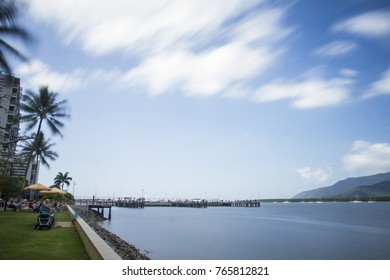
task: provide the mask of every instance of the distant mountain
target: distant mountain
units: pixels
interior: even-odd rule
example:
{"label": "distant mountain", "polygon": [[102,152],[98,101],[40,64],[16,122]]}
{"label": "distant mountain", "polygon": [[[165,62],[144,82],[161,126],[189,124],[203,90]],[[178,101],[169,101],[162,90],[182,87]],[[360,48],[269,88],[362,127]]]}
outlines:
{"label": "distant mountain", "polygon": [[390,181],[386,181],[384,182],[378,183],[373,185],[365,186],[359,186],[354,188],[350,191],[345,192],[337,195],[328,197],[329,198],[361,198],[382,197],[390,197]]}
{"label": "distant mountain", "polygon": [[332,186],[324,187],[302,192],[298,194],[293,197],[294,199],[315,198],[344,198],[349,197],[353,198],[357,196],[360,192],[373,197],[375,193],[378,194],[382,193],[383,194],[378,196],[389,196],[390,172],[386,173],[382,173],[374,175],[353,178],[349,178],[339,181]]}

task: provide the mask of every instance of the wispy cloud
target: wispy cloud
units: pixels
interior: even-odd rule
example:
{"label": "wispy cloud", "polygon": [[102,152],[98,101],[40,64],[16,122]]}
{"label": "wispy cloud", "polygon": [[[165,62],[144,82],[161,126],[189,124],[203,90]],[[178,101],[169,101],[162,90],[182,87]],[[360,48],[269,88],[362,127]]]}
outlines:
{"label": "wispy cloud", "polygon": [[334,31],[341,31],[359,35],[367,37],[378,37],[389,38],[390,34],[390,11],[372,11],[351,18],[338,23],[332,27]]}
{"label": "wispy cloud", "polygon": [[367,92],[363,97],[365,99],[374,97],[382,95],[390,95],[390,68],[383,72],[380,79],[374,82],[370,85],[370,89]]}
{"label": "wispy cloud", "polygon": [[263,1],[250,0],[246,1],[237,0],[227,1],[221,0],[209,1],[205,0],[183,1],[178,0],[162,1],[149,0],[139,1],[123,1],[119,0],[103,1],[85,0],[81,1],[73,0],[64,1],[46,0],[36,0],[29,3],[31,16],[38,21],[43,21],[55,24],[66,42],[78,41],[82,43],[84,50],[96,55],[106,54],[115,51],[153,51],[166,49],[173,46],[195,44],[209,40],[219,33],[225,22],[231,18],[240,15]]}
{"label": "wispy cloud", "polygon": [[[288,35],[293,29],[283,27],[281,21],[285,13],[285,9],[269,8],[262,8],[245,16],[241,20],[236,19],[234,25],[219,26],[219,30],[214,31],[215,36],[208,41],[203,41],[204,47],[199,49],[191,42],[187,45],[178,44],[166,50],[151,54],[143,59],[137,66],[128,70],[119,80],[122,85],[131,87],[138,86],[145,88],[149,94],[156,95],[173,90],[182,92],[187,95],[202,96],[208,96],[220,94],[226,97],[241,97],[247,95],[242,89],[256,76],[260,75],[274,63],[277,58],[284,50],[273,47],[274,43]],[[222,43],[216,43],[215,37],[222,39]],[[240,89],[238,93],[232,91],[231,88]],[[267,28],[260,29],[257,27],[267,25]],[[219,34],[223,31],[224,35]]]}
{"label": "wispy cloud", "polygon": [[26,63],[22,63],[16,70],[17,74],[25,77],[24,83],[24,87],[34,90],[38,89],[40,86],[45,85],[49,86],[50,89],[54,91],[69,92],[82,88],[86,85],[85,72],[83,69],[79,68],[75,70],[71,73],[62,73],[51,69],[49,65],[42,61],[37,59],[36,59]]}
{"label": "wispy cloud", "polygon": [[298,81],[290,81],[276,80],[270,83],[264,85],[259,88],[252,97],[253,100],[257,102],[268,102],[284,100],[290,100],[293,107],[299,109],[307,109],[319,107],[332,106],[340,104],[348,100],[351,95],[349,86],[355,81],[349,78],[341,77],[330,79],[325,79],[319,76],[314,76]]}
{"label": "wispy cloud", "polygon": [[[178,0],[164,1],[124,1],[114,0],[110,2],[86,0],[81,2],[73,0],[64,1],[41,0],[30,2],[31,16],[38,21],[50,22],[55,25],[67,43],[78,41],[85,51],[93,55],[106,55],[115,51],[130,54],[138,62],[122,74],[118,79],[118,84],[124,87],[141,88],[150,95],[157,95],[173,90],[187,95],[208,96],[220,94],[227,97],[235,97],[245,95],[244,90],[237,94],[231,91],[232,88],[244,89],[256,77],[262,74],[271,67],[284,51],[285,47],[279,41],[291,33],[294,29],[283,24],[287,8],[270,6],[261,0],[240,0],[226,1],[222,0],[210,1],[204,0],[182,1]],[[93,6],[93,13],[89,12]]]}
{"label": "wispy cloud", "polygon": [[333,172],[332,168],[328,167],[324,168],[313,168],[306,166],[305,167],[299,168],[295,170],[302,178],[308,181],[314,182],[317,183],[322,183],[326,181],[332,174]]}
{"label": "wispy cloud", "polygon": [[[31,0],[29,4],[31,17],[38,21],[52,24],[59,32],[65,43],[76,43],[81,45],[83,50],[93,56],[107,56],[113,53],[123,55],[123,60],[131,61],[127,67],[123,66],[110,79],[116,86],[135,89],[150,95],[158,95],[170,92],[194,96],[220,96],[228,98],[244,98],[256,102],[268,102],[282,100],[290,101],[293,108],[304,109],[338,105],[350,99],[351,93],[351,86],[358,71],[346,68],[339,72],[339,77],[326,78],[322,75],[285,80],[276,76],[272,82],[260,85],[261,77],[282,60],[289,47],[284,39],[295,31],[295,27],[285,24],[284,20],[287,16],[288,8],[280,6],[271,6],[268,1],[258,0],[206,1],[208,0],[130,1],[113,0],[109,2],[88,0],[81,1]],[[80,88],[90,81],[97,72],[89,69],[90,73],[80,68],[70,73],[62,73],[53,70],[41,61],[33,61],[31,69],[19,68],[30,75],[30,83],[34,86],[44,83],[52,83],[54,88],[70,90]],[[357,33],[369,36],[384,36],[390,33],[387,17],[389,12],[371,12],[345,20],[333,26],[333,30]],[[338,40],[317,48],[312,54],[330,57],[345,55],[354,51],[358,47],[354,41]],[[388,73],[382,79],[372,84],[371,91],[366,97],[388,93]]]}
{"label": "wispy cloud", "polygon": [[327,44],[313,51],[313,54],[323,56],[327,56],[332,57],[344,55],[351,53],[356,47],[356,43],[349,41],[343,41],[339,40],[341,41],[335,41]]}
{"label": "wispy cloud", "polygon": [[348,171],[357,171],[369,174],[369,173],[373,173],[386,172],[390,170],[390,143],[372,143],[367,141],[359,140],[354,142],[349,153],[343,157],[342,161],[343,161],[344,168]]}
{"label": "wispy cloud", "polygon": [[153,95],[160,94],[173,89],[178,89],[189,95],[209,96],[219,93],[235,83],[241,83],[263,72],[273,61],[276,55],[267,48],[260,48],[252,49],[245,45],[238,43],[225,44],[226,45],[199,53],[187,51],[179,51],[162,53],[145,59],[141,64],[130,70],[121,77],[120,81],[124,84],[131,86],[139,85],[147,88],[148,92]]}
{"label": "wispy cloud", "polygon": [[359,73],[358,71],[350,68],[341,68],[339,72],[342,76],[351,78],[356,77]]}

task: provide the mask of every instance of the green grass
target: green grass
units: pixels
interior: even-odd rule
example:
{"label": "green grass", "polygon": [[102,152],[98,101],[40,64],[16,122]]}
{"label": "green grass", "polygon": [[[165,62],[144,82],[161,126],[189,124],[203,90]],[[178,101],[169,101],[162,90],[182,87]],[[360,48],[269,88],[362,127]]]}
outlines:
{"label": "green grass", "polygon": [[71,220],[70,216],[68,212],[69,211],[61,211],[56,214],[56,217],[57,221],[70,222]]}
{"label": "green grass", "polygon": [[[34,230],[34,226],[37,218],[37,214],[29,212],[8,212],[0,211],[0,259],[7,260],[84,260],[89,259],[88,255],[81,240],[77,231],[74,227],[70,228],[61,227],[48,230],[44,229],[40,230]],[[70,217],[67,211],[61,211],[56,217],[58,221],[70,221]]]}

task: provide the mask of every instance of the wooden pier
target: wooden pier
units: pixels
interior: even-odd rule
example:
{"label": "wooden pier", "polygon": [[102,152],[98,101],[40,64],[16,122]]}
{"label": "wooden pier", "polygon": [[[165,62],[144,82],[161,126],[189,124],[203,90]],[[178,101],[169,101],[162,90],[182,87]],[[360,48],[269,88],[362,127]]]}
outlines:
{"label": "wooden pier", "polygon": [[145,200],[140,198],[138,199],[123,198],[119,199],[107,199],[97,198],[93,197],[92,199],[78,199],[76,200],[76,204],[85,205],[106,206],[108,206],[106,208],[113,206],[119,207],[136,208],[144,208],[145,206]]}
{"label": "wooden pier", "polygon": [[145,202],[145,207],[171,207],[198,208],[207,208],[208,203],[206,202],[208,201],[158,201],[156,202]]}
{"label": "wooden pier", "polygon": [[111,205],[99,205],[101,204],[96,205],[90,204],[89,206],[88,204],[89,211],[92,211],[99,214],[104,218],[105,218],[104,211],[106,209],[110,210],[109,211],[108,215],[108,219],[111,220]]}
{"label": "wooden pier", "polygon": [[198,208],[207,208],[207,206],[208,204],[206,200],[201,200],[203,201],[184,201],[172,202],[171,207],[181,207]]}
{"label": "wooden pier", "polygon": [[117,200],[112,202],[112,205],[118,207],[136,208],[144,208],[145,206],[145,201],[143,200]]}
{"label": "wooden pier", "polygon": [[234,207],[260,207],[260,201],[258,200],[239,200],[231,202],[231,206]]}
{"label": "wooden pier", "polygon": [[149,202],[145,202],[145,207],[184,207],[197,208],[218,207],[261,207],[260,200],[247,200],[225,201],[209,201],[205,200],[199,201],[183,200],[185,201],[163,201]]}
{"label": "wooden pier", "polygon": [[75,202],[81,204],[87,204],[91,210],[104,216],[104,210],[107,209],[109,210],[109,219],[111,219],[111,206],[119,207],[132,208],[157,207],[171,207],[194,208],[221,207],[261,207],[260,200],[246,200],[224,201],[220,200],[218,201],[196,200],[176,200],[150,201],[146,201],[142,198],[129,198],[107,199],[98,199],[94,197],[91,199],[80,199]]}

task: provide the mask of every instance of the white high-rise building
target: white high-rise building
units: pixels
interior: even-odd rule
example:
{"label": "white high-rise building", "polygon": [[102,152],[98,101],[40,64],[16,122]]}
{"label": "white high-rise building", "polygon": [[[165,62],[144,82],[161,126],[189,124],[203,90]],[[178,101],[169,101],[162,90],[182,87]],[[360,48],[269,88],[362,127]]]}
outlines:
{"label": "white high-rise building", "polygon": [[16,140],[19,134],[19,126],[20,106],[21,94],[22,90],[20,86],[20,79],[12,76],[0,73],[0,136],[1,142],[0,151],[2,157],[15,153],[16,149]]}
{"label": "white high-rise building", "polygon": [[[24,177],[25,165],[20,162],[15,160],[17,141],[19,136],[20,116],[20,104],[22,93],[22,88],[20,85],[20,79],[11,75],[5,74],[0,72],[0,156],[3,166],[6,162],[7,168],[7,175]],[[39,169],[39,164],[31,164],[29,168],[27,176],[28,184],[32,184],[37,182]]]}

